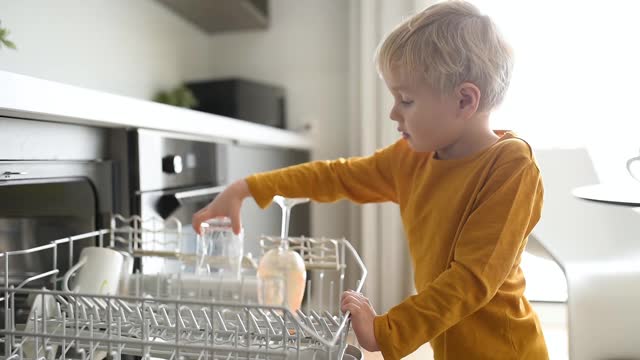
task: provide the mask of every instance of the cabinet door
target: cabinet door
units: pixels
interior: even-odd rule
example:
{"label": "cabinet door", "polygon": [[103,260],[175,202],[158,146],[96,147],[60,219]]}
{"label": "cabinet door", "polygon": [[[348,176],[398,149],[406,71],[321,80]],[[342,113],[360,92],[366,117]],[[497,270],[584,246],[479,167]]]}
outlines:
{"label": "cabinet door", "polygon": [[[226,153],[227,181],[231,182],[255,173],[277,169],[309,161],[309,151],[259,146],[241,145],[230,145]],[[245,233],[245,253],[250,252],[256,256],[261,256],[258,242],[259,235],[280,235],[282,214],[278,204],[273,204],[264,210],[259,208],[252,198],[245,200],[241,213],[241,217]],[[289,236],[310,236],[310,204],[302,204],[296,206],[292,211]]]}

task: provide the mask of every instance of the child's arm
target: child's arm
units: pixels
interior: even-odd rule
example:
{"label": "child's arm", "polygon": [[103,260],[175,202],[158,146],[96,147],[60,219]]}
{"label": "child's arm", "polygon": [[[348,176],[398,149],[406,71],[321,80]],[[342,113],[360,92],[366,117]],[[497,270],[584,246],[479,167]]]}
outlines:
{"label": "child's arm", "polygon": [[208,205],[195,214],[192,220],[194,228],[199,232],[200,223],[216,216],[227,216],[231,218],[234,231],[239,231],[240,227],[239,213],[242,202],[247,196],[252,196],[261,208],[265,208],[271,203],[273,196],[278,195],[290,198],[307,197],[320,202],[330,202],[345,198],[359,203],[393,201],[397,201],[393,174],[395,167],[394,157],[399,142],[386,148],[377,151],[374,155],[367,157],[358,157],[328,161],[317,161],[252,175],[243,180],[236,181]]}
{"label": "child's arm", "polygon": [[319,202],[331,202],[346,198],[358,203],[396,201],[396,194],[393,179],[394,168],[392,159],[394,150],[393,146],[377,151],[374,155],[367,157],[358,157],[328,161],[315,161],[269,172],[251,175],[246,180],[249,186],[250,191],[258,205],[262,208],[267,207],[275,194],[290,198],[307,197]]}
{"label": "child's arm", "polygon": [[543,189],[539,171],[532,159],[519,157],[504,164],[496,169],[480,192],[474,209],[465,222],[455,244],[453,260],[445,271],[416,295],[412,296],[393,308],[386,314],[376,317],[374,321],[375,338],[385,358],[397,359],[409,354],[425,342],[429,341],[488,303],[494,296],[514,267],[514,262],[522,252],[526,243],[525,239],[540,218],[542,205]]}

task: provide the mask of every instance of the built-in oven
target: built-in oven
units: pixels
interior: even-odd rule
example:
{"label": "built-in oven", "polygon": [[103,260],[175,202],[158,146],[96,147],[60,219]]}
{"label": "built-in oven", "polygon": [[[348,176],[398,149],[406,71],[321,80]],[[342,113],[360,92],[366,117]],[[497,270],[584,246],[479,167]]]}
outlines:
{"label": "built-in oven", "polygon": [[[151,130],[137,129],[129,132],[130,157],[131,165],[132,213],[140,215],[144,219],[159,217],[165,219],[172,217],[183,223],[181,251],[195,251],[195,233],[191,227],[192,215],[211,201],[231,182],[256,172],[271,170],[308,161],[309,157],[308,151],[237,143],[232,141],[222,139],[214,140]],[[244,251],[258,257],[260,249],[258,239],[260,235],[278,235],[280,231],[281,219],[280,209],[275,205],[265,210],[259,209],[253,200],[247,199],[243,205],[241,216],[245,234]],[[290,228],[291,235],[309,235],[310,227],[310,213],[308,204],[297,206],[293,213]],[[179,266],[163,259],[145,258],[140,266],[148,273],[175,271],[167,266]]]}
{"label": "built-in oven", "polygon": [[[89,232],[108,225],[108,220],[118,202],[114,197],[116,186],[114,175],[118,166],[106,156],[109,151],[109,130],[12,118],[0,117],[0,219],[0,252],[28,249],[47,244],[54,240]],[[61,272],[69,268],[69,253],[67,245],[62,244],[55,259],[48,253],[42,252],[43,256],[23,256],[10,263],[8,285],[0,276],[0,286],[18,286],[24,283],[29,288],[54,287],[50,277],[26,282],[34,275],[52,269],[54,260]],[[17,321],[25,321],[29,308],[26,298],[16,297]],[[82,247],[93,245],[78,243],[73,252],[76,261]]]}
{"label": "built-in oven", "polygon": [[[131,151],[129,156],[131,165],[132,213],[140,215],[142,219],[148,220],[154,217],[165,220],[169,218],[177,219],[183,226],[180,244],[171,243],[162,245],[143,241],[143,246],[153,246],[153,250],[176,250],[190,252],[195,251],[195,233],[190,225],[193,213],[203,207],[223,189],[226,182],[219,169],[224,168],[220,159],[227,145],[223,143],[208,142],[174,134],[150,130],[138,129],[129,131],[129,143]],[[145,273],[174,272],[179,264],[161,258],[145,257],[139,265]]]}

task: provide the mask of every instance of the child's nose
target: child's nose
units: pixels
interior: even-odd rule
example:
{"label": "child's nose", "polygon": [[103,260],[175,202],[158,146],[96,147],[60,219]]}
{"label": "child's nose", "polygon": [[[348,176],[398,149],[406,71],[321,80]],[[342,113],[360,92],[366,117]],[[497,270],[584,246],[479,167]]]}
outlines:
{"label": "child's nose", "polygon": [[399,113],[396,108],[396,106],[393,106],[390,112],[389,117],[392,121],[400,122],[401,120],[400,114]]}

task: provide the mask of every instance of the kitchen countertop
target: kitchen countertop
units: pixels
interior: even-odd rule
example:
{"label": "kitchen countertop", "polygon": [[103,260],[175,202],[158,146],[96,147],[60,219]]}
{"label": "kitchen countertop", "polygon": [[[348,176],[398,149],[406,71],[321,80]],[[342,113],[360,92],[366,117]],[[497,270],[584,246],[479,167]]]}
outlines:
{"label": "kitchen countertop", "polygon": [[0,72],[0,116],[4,116],[102,127],[121,128],[141,128],[165,131],[215,140],[224,139],[240,142],[310,150],[313,144],[308,136],[290,131],[226,117],[108,93],[55,82],[4,71]]}

